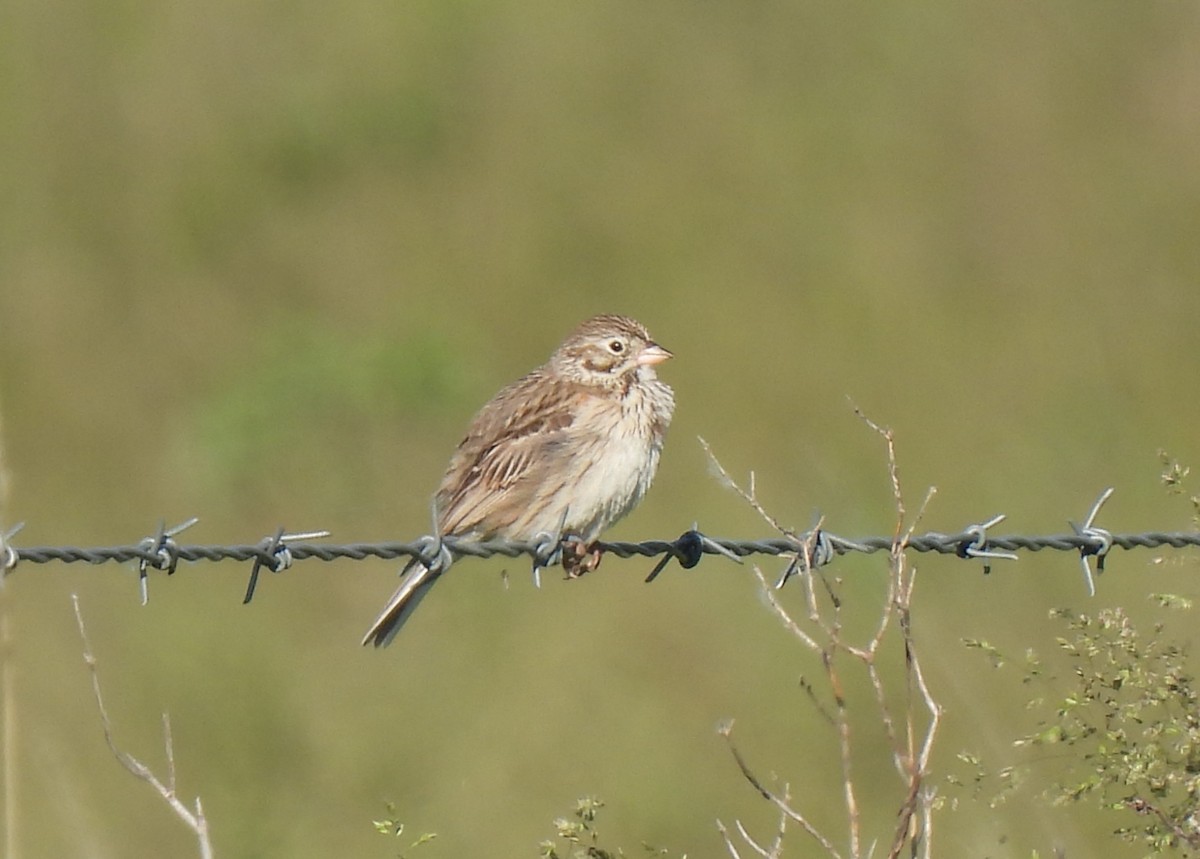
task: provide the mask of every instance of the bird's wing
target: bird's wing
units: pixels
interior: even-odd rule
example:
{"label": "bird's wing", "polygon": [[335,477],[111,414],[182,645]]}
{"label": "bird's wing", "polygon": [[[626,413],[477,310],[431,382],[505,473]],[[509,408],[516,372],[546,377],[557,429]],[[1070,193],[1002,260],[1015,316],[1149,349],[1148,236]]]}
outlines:
{"label": "bird's wing", "polygon": [[522,485],[529,486],[537,482],[536,475],[562,443],[574,421],[579,398],[588,394],[577,384],[552,377],[538,370],[501,391],[478,413],[451,460],[437,497],[440,527],[443,534],[473,534],[480,537],[491,536],[506,525],[506,517],[495,515],[499,504],[519,507]]}

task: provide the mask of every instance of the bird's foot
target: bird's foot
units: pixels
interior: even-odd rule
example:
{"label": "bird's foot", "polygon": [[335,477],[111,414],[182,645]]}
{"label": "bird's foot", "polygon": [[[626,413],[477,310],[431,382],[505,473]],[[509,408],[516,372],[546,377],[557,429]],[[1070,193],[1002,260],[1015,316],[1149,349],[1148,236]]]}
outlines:
{"label": "bird's foot", "polygon": [[562,543],[562,565],[568,579],[578,578],[587,573],[597,569],[601,562],[602,550],[597,541],[587,545],[579,538],[569,538]]}

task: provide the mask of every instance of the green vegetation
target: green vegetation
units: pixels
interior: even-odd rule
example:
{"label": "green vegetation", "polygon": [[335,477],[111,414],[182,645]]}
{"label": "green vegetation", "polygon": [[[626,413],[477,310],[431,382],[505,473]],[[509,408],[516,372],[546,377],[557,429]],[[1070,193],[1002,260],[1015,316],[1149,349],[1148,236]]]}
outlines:
{"label": "green vegetation", "polygon": [[[1010,659],[985,640],[967,639],[965,645],[984,654],[994,669],[1019,666],[1021,687],[1029,697],[1024,723],[1033,722],[1027,733],[1012,739],[1013,748],[1026,757],[993,768],[974,752],[961,752],[958,759],[970,770],[970,776],[950,775],[949,782],[995,808],[1020,794],[1033,792],[1059,807],[1091,800],[1120,817],[1113,833],[1124,841],[1150,849],[1155,856],[1169,851],[1189,855],[1200,848],[1200,697],[1195,687],[1189,637],[1179,641],[1167,621],[1176,613],[1191,617],[1195,600],[1182,595],[1158,593],[1148,596],[1157,609],[1148,635],[1140,631],[1122,607],[1102,608],[1091,614],[1058,608],[1050,614],[1068,633],[1055,638],[1059,657],[1046,660],[1031,646],[1019,660]],[[1162,484],[1172,496],[1189,496],[1196,522],[1197,497],[1189,491],[1190,468],[1160,451]],[[1066,755],[1050,755],[1056,745],[1066,748]],[[1054,781],[1048,786],[1038,787],[1048,776]],[[1057,766],[1046,767],[1048,760],[1056,759]]]}
{"label": "green vegetation", "polygon": [[[1021,660],[1022,685],[1036,696],[1028,703],[1033,725],[1030,732],[1013,740],[1013,746],[1029,752],[1029,761],[990,772],[973,753],[960,758],[975,769],[971,780],[977,793],[995,784],[998,791],[989,798],[992,805],[1014,792],[1027,791],[1038,781],[1040,760],[1055,746],[1066,747],[1064,774],[1040,794],[1058,806],[1092,800],[1128,819],[1136,814],[1138,821],[1121,823],[1114,834],[1154,852],[1200,850],[1200,702],[1189,667],[1188,651],[1168,637],[1165,623],[1155,624],[1150,635],[1141,634],[1122,609],[1112,608],[1088,616],[1065,609],[1054,613],[1070,634],[1056,639],[1066,665],[1060,673],[1031,651]],[[985,651],[996,668],[1009,661],[982,642],[968,643]],[[1157,602],[1191,612],[1191,600],[1163,596]]]}
{"label": "green vegetation", "polygon": [[[400,839],[404,838],[405,824],[397,818],[397,810],[394,803],[387,803],[387,815],[384,819],[373,821],[373,825],[378,833],[391,838]],[[404,859],[417,849],[436,840],[436,833],[423,833],[410,842],[404,850],[396,856],[400,859]]]}
{"label": "green vegetation", "polygon": [[604,807],[604,802],[594,797],[585,797],[578,800],[572,812],[571,818],[560,818],[555,821],[555,837],[542,842],[539,846],[539,856],[543,859],[616,859],[633,855],[666,857],[670,855],[669,851],[643,844],[640,850],[633,854],[628,854],[619,848],[614,851],[600,846],[601,840],[596,824],[600,809]]}

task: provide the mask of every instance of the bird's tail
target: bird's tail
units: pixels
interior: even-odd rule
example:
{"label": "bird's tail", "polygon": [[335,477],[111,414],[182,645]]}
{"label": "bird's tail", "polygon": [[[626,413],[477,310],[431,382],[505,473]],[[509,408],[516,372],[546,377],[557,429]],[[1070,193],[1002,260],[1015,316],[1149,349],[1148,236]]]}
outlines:
{"label": "bird's tail", "polygon": [[414,560],[404,572],[399,586],[363,638],[362,645],[373,643],[375,647],[381,647],[389,644],[439,577],[423,564]]}

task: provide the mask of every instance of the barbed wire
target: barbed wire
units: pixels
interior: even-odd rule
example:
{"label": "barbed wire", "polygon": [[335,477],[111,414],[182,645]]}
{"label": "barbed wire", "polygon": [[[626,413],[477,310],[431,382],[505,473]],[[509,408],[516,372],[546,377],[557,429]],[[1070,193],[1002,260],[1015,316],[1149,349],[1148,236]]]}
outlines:
{"label": "barbed wire", "polygon": [[[194,518],[169,529],[161,523],[155,534],[130,545],[82,548],[71,546],[19,547],[12,542],[22,525],[0,534],[0,573],[7,577],[19,564],[137,562],[143,603],[147,598],[146,582],[149,568],[174,574],[180,562],[253,561],[244,602],[253,598],[260,571],[282,572],[296,561],[315,559],[323,561],[404,558],[443,572],[463,557],[530,556],[534,574],[559,562],[570,535],[541,534],[529,541],[467,539],[452,537],[425,536],[411,542],[386,541],[337,544],[309,542],[330,536],[326,530],[287,534],[283,528],[258,543],[234,545],[181,545],[174,538],[199,521]],[[1097,514],[1114,490],[1106,489],[1092,506],[1081,526],[1071,522],[1072,534],[989,536],[988,531],[1007,518],[1001,514],[952,534],[932,532],[905,538],[902,548],[983,561],[986,574],[992,560],[1018,560],[1017,551],[1077,551],[1090,595],[1095,593],[1093,572],[1088,559],[1095,557],[1100,572],[1111,549],[1200,547],[1200,532],[1171,532],[1115,533],[1094,525]],[[853,552],[892,551],[899,538],[872,536],[848,540],[821,528],[757,539],[726,539],[705,535],[695,526],[673,540],[599,541],[600,551],[625,559],[633,557],[662,557],[645,580],[651,582],[675,559],[685,570],[696,566],[704,555],[720,555],[736,562],[753,555],[783,556],[793,559],[776,583],[781,588],[793,574],[829,564],[838,556]]]}

